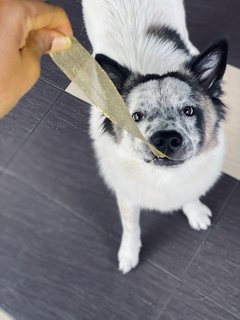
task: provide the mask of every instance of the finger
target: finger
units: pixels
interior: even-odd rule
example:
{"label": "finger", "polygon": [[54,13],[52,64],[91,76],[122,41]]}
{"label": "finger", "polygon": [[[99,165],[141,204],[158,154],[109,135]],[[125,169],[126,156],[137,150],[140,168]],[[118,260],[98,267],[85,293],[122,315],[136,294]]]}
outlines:
{"label": "finger", "polygon": [[49,29],[53,29],[66,35],[71,36],[73,35],[71,24],[65,11],[61,8],[57,6],[49,4],[39,1],[29,1],[29,10],[28,19],[29,17],[28,25],[29,31],[34,31],[39,30],[45,28]]}

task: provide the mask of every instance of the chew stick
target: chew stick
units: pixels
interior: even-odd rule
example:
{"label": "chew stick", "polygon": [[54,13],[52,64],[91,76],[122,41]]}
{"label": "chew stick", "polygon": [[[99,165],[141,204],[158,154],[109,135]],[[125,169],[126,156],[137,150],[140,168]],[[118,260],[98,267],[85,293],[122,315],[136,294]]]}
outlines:
{"label": "chew stick", "polygon": [[53,60],[57,65],[90,101],[94,105],[107,117],[120,128],[125,130],[132,135],[136,137],[146,144],[157,157],[162,158],[166,156],[146,140],[134,122],[124,101],[109,77],[87,50],[80,44],[76,38],[71,37],[72,45],[69,49],[55,53],[49,53]]}

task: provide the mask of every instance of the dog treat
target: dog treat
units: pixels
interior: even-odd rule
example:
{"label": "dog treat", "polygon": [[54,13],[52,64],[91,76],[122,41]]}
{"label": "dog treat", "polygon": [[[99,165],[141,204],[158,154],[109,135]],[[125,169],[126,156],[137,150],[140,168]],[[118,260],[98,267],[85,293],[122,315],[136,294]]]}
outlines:
{"label": "dog treat", "polygon": [[11,316],[7,314],[4,310],[0,308],[0,320],[14,320]]}
{"label": "dog treat", "polygon": [[72,37],[72,44],[71,48],[55,53],[50,53],[50,56],[57,65],[79,89],[89,100],[95,106],[108,118],[119,127],[125,130],[132,135],[138,138],[146,144],[157,157],[162,158],[167,157],[152,145],[145,139],[133,120],[121,96],[108,76],[105,72],[87,50],[78,42],[76,38]]}

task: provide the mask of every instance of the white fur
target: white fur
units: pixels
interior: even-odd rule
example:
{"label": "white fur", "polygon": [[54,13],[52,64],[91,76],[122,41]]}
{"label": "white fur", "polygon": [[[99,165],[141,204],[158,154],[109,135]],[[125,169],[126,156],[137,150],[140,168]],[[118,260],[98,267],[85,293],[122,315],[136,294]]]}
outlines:
{"label": "white fur", "polygon": [[[107,183],[117,196],[123,228],[123,235],[118,257],[119,261],[119,269],[124,273],[128,272],[138,264],[139,252],[141,245],[140,237],[139,216],[140,208],[153,209],[168,212],[182,208],[192,228],[197,230],[206,229],[210,224],[211,212],[206,206],[200,203],[199,198],[207,192],[219,177],[223,160],[224,142],[222,129],[219,130],[218,145],[201,155],[193,158],[181,166],[174,168],[161,167],[146,163],[137,157],[129,144],[129,139],[122,139],[121,144],[115,144],[110,136],[101,134],[101,116],[98,110],[94,108],[91,114],[90,129],[101,172]],[[163,74],[167,72],[177,70],[187,57],[181,53],[169,55],[171,48],[164,46],[160,46],[154,41],[147,41],[143,34],[150,25],[168,25],[177,30],[192,54],[197,54],[197,49],[190,43],[185,23],[185,14],[182,0],[83,0],[84,15],[88,34],[94,49],[94,53],[102,53],[137,72],[144,74],[153,73]]]}
{"label": "white fur", "polygon": [[162,74],[171,71],[176,71],[180,63],[184,61],[184,56],[180,52],[177,56],[169,56],[169,51],[173,50],[172,45],[162,46],[157,46],[155,40],[148,41],[143,35],[150,26],[154,25],[166,25],[178,30],[179,33],[192,54],[198,53],[197,49],[191,44],[189,40],[185,22],[185,14],[183,4],[183,0],[83,0],[84,17],[88,35],[94,49],[94,53],[101,53],[106,55],[124,65],[141,74],[154,73]]}

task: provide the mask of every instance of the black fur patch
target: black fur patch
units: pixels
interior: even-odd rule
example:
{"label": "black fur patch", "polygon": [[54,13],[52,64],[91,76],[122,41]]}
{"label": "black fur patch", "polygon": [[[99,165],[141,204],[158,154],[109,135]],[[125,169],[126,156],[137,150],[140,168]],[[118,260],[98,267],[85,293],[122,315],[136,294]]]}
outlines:
{"label": "black fur patch", "polygon": [[121,93],[122,87],[124,83],[131,73],[129,69],[124,66],[120,65],[119,63],[105,55],[101,54],[96,54],[95,59],[105,71],[108,75],[120,93]]}
{"label": "black fur patch", "polygon": [[[108,75],[119,92],[121,95],[123,85],[126,80],[129,76],[130,74],[130,70],[124,66],[120,65],[119,63],[105,55],[101,54],[97,54],[95,57],[96,60],[105,71]],[[108,118],[103,115],[102,130],[102,134],[108,133],[115,141],[117,137],[116,131],[114,129],[114,124]]]}
{"label": "black fur patch", "polygon": [[218,125],[220,121],[225,119],[227,111],[227,107],[224,104],[219,98],[215,98],[213,97],[212,99],[214,107],[215,107],[216,112],[218,116]]}
{"label": "black fur patch", "polygon": [[206,51],[199,55],[193,58],[189,66],[191,70],[197,78],[201,86],[207,91],[210,96],[218,98],[222,95],[221,84],[225,71],[227,62],[228,48],[228,42],[225,40],[221,40],[209,47]]}
{"label": "black fur patch", "polygon": [[114,130],[113,124],[111,120],[104,116],[103,115],[103,119],[104,117],[102,125],[103,131],[102,129],[102,134],[107,133],[115,139],[116,138],[116,134]]}
{"label": "black fur patch", "polygon": [[175,78],[182,81],[186,83],[192,88],[194,85],[194,84],[191,78],[182,74],[179,72],[169,72],[169,73],[162,75],[161,76],[157,74],[149,74],[142,76],[144,75],[135,75],[129,78],[124,85],[122,93],[125,98],[130,92],[131,92],[133,88],[143,83],[154,80],[162,80],[168,77]]}
{"label": "black fur patch", "polygon": [[205,123],[202,111],[201,110],[197,110],[196,117],[196,127],[198,130],[200,138],[199,144],[199,148],[202,148],[200,147],[204,144],[205,132]]}
{"label": "black fur patch", "polygon": [[184,42],[181,37],[177,31],[166,26],[162,27],[156,26],[151,26],[147,31],[147,35],[149,36],[153,36],[158,38],[162,41],[167,42],[171,42],[173,43],[176,50],[181,50],[185,52],[186,54],[190,55],[190,53]]}

